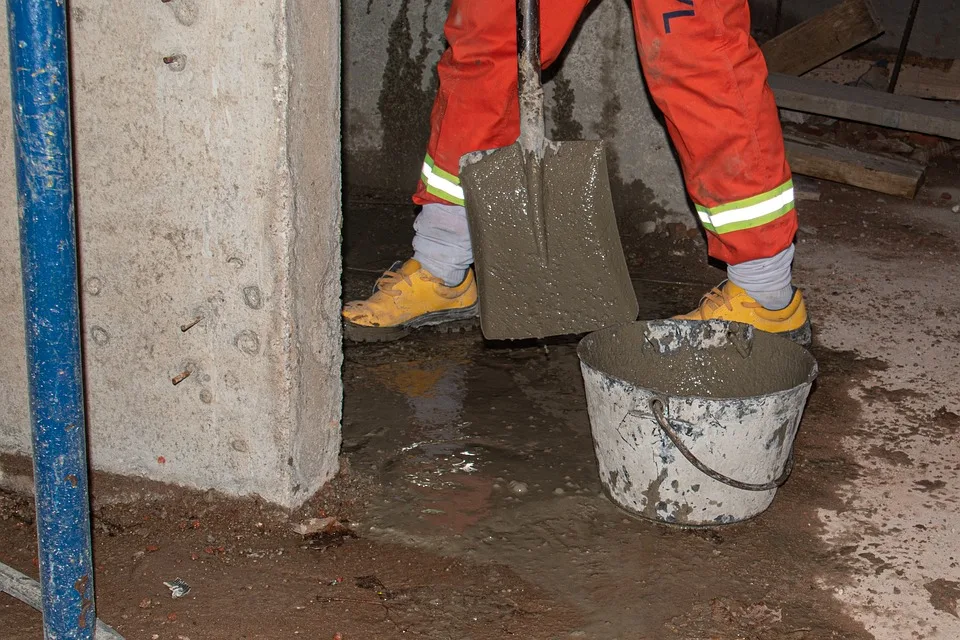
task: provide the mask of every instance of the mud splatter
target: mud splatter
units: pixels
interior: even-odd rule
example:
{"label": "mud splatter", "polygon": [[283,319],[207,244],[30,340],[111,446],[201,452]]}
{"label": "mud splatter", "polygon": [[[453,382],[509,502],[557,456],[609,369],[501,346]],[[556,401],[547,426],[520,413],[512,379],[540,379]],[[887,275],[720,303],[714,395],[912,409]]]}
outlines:
{"label": "mud splatter", "polygon": [[930,480],[924,479],[916,482],[917,490],[928,493],[931,493],[937,491],[946,487],[946,482],[942,480]]}
{"label": "mud splatter", "polygon": [[643,510],[643,515],[649,519],[654,520],[658,519],[657,516],[658,505],[660,502],[660,487],[665,480],[668,472],[665,468],[661,472],[656,480],[650,484],[646,490],[641,493],[646,501]]}
{"label": "mud splatter", "polygon": [[891,449],[880,445],[873,445],[869,451],[870,455],[881,459],[898,466],[908,466],[913,462],[911,457],[903,451]]}
{"label": "mud splatter", "polygon": [[959,618],[957,607],[958,600],[960,600],[960,582],[952,581],[944,579],[938,579],[924,585],[924,588],[929,592],[931,605],[936,609]]}

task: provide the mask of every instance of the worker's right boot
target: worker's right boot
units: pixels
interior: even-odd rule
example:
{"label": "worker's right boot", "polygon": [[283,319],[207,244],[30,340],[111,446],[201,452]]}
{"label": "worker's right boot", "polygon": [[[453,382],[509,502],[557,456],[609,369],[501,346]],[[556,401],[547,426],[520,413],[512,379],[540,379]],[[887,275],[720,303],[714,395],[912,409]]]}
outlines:
{"label": "worker's right boot", "polygon": [[384,342],[403,338],[416,329],[430,326],[442,331],[454,331],[478,326],[479,311],[476,281],[472,269],[468,269],[462,282],[455,286],[449,286],[422,267],[417,260],[411,259],[403,263],[397,263],[377,280],[373,294],[366,300],[349,302],[343,307],[344,335],[348,340],[363,342]]}
{"label": "worker's right boot", "polygon": [[698,308],[687,314],[677,316],[673,319],[702,321],[719,320],[748,324],[762,331],[782,336],[807,348],[811,347],[812,337],[811,326],[802,294],[798,289],[794,289],[791,301],[785,308],[777,310],[766,309],[742,288],[728,281],[704,295]]}

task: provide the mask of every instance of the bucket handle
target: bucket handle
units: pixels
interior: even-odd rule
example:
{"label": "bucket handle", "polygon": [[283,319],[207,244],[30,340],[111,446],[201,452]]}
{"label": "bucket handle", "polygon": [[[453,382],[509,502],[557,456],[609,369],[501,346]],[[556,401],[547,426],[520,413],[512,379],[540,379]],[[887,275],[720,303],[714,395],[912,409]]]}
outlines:
{"label": "bucket handle", "polygon": [[[654,397],[649,400],[649,406],[660,428],[684,457],[696,468],[709,477],[728,486],[749,491],[767,491],[779,488],[786,482],[792,471],[794,464],[794,452],[792,447],[782,474],[775,480],[763,484],[746,483],[733,479],[710,468],[696,457],[682,442],[679,435],[664,414],[666,403],[660,398]],[[630,415],[636,415],[632,411]]]}

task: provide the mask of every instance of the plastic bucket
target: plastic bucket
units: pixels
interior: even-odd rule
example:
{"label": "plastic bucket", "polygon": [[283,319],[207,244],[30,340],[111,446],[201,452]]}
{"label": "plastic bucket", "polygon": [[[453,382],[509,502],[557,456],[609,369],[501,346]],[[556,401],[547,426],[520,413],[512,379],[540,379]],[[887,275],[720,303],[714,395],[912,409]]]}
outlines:
{"label": "plastic bucket", "polygon": [[594,442],[602,483],[609,497],[624,510],[647,519],[687,526],[709,526],[743,521],[765,511],[792,469],[793,443],[811,387],[817,375],[817,362],[806,349],[784,338],[755,330],[749,325],[716,321],[702,322],[668,320],[632,323],[599,331],[584,338],[578,348]]}

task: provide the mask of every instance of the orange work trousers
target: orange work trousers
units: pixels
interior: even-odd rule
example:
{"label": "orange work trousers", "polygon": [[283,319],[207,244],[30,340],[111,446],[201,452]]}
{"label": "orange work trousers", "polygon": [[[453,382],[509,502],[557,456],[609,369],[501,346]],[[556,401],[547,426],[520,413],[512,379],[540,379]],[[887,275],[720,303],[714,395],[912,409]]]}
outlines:
{"label": "orange work trousers", "polygon": [[[665,117],[667,130],[678,152],[688,193],[707,233],[710,255],[731,265],[775,255],[790,246],[797,228],[791,173],[785,158],[783,138],[774,97],[767,83],[767,68],[760,49],[750,35],[750,16],[747,0],[632,0],[634,25],[644,77],[655,102]],[[469,152],[508,146],[519,136],[517,72],[516,12],[514,0],[453,0],[444,30],[449,46],[438,63],[439,91],[431,114],[431,135],[414,203],[464,203],[458,176],[460,157]],[[556,60],[589,0],[541,0],[541,50],[544,69]]]}

